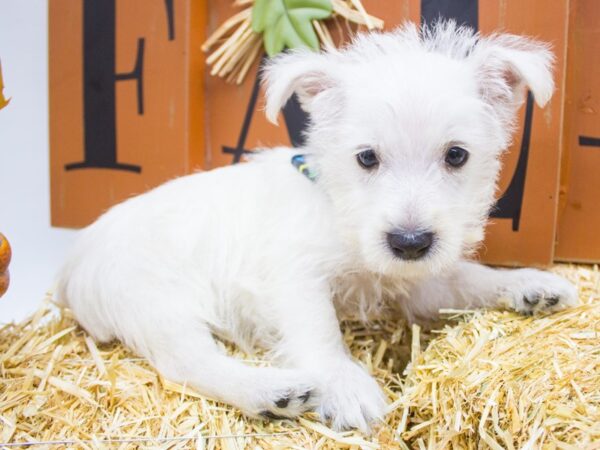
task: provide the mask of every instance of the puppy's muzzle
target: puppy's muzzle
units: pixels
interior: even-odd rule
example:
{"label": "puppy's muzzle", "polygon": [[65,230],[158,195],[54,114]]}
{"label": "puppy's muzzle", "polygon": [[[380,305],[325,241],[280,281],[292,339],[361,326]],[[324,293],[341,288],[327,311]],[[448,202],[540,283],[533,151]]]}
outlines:
{"label": "puppy's muzzle", "polygon": [[430,232],[412,233],[407,233],[396,230],[393,232],[387,234],[387,241],[392,251],[396,257],[405,260],[417,260],[423,257],[427,254],[433,243],[434,239],[434,233]]}

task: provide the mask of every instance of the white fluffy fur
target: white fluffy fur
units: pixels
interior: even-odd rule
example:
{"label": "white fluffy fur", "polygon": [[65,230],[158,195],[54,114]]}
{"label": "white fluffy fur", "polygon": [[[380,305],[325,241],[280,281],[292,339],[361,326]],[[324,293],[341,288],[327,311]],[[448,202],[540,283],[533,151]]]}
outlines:
{"label": "white fluffy fur", "polygon": [[[464,260],[481,240],[500,166],[498,157],[509,144],[514,114],[528,86],[541,106],[552,96],[551,54],[544,45],[522,37],[502,35],[482,37],[449,22],[421,32],[409,24],[392,33],[360,35],[348,48],[319,54],[301,50],[275,58],[266,71],[267,115],[274,122],[281,107],[295,91],[312,118],[305,150],[319,178],[310,182],[289,163],[294,150],[281,148],[262,152],[248,163],[179,178],[114,207],[84,231],[59,276],[58,298],[70,306],[83,327],[101,342],[117,338],[149,359],[166,377],[191,384],[203,393],[237,406],[248,414],[292,417],[313,406],[337,428],[358,427],[364,430],[385,414],[385,399],[375,381],[350,357],[342,341],[336,313],[369,319],[391,311],[401,311],[414,321],[435,317],[439,308],[497,306],[502,302],[522,312],[563,307],[576,301],[575,288],[557,276],[531,269],[495,270]],[[395,229],[435,231],[437,238],[431,251],[422,260],[406,261],[396,258],[386,244],[386,233]],[[223,354],[215,344],[212,333],[247,347],[259,344],[273,350],[280,364],[274,368],[253,368]],[[469,162],[459,170],[448,170],[443,161],[447,147],[458,143],[470,152]],[[357,164],[356,153],[367,146],[375,149],[381,162],[376,170],[366,171]]]}

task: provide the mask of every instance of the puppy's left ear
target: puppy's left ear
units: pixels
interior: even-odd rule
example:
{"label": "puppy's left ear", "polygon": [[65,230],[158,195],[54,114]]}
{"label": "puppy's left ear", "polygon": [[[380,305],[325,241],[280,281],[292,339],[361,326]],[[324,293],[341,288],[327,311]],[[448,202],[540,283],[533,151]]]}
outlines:
{"label": "puppy's left ear", "polygon": [[554,89],[552,74],[554,57],[548,44],[520,36],[504,34],[487,37],[482,37],[473,50],[471,58],[476,65],[476,73],[481,94],[500,114],[503,119],[510,120],[516,110],[524,100],[527,88],[531,91],[537,104],[541,107],[545,106],[552,96]]}
{"label": "puppy's left ear", "polygon": [[330,69],[330,62],[325,53],[318,53],[308,50],[296,50],[277,56],[270,61],[263,71],[263,82],[266,87],[266,117],[271,122],[277,125],[277,118],[280,110],[295,92],[298,96],[301,106],[305,111],[310,112],[312,103],[318,96],[336,85],[335,79]]}

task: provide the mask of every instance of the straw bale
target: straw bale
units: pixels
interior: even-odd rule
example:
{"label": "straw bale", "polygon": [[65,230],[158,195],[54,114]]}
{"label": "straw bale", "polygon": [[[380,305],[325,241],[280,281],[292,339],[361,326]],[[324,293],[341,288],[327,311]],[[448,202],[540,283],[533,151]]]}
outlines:
{"label": "straw bale", "polygon": [[[355,431],[339,433],[320,423],[314,413],[308,413],[297,421],[267,421],[246,419],[233,408],[201,396],[190,387],[164,380],[151,366],[118,343],[97,345],[75,322],[70,312],[46,302],[30,319],[18,324],[9,324],[0,329],[0,448],[49,448],[263,449],[411,448],[424,449],[575,449],[600,447],[600,273],[596,267],[559,266],[554,269],[574,281],[580,290],[581,306],[552,315],[527,317],[504,311],[445,311],[448,321],[443,329],[431,332],[396,320],[365,325],[351,321],[343,324],[344,337],[354,356],[376,377],[390,399],[388,418],[369,437]],[[248,355],[224,342],[227,351],[251,364],[269,364],[263,353]]]}

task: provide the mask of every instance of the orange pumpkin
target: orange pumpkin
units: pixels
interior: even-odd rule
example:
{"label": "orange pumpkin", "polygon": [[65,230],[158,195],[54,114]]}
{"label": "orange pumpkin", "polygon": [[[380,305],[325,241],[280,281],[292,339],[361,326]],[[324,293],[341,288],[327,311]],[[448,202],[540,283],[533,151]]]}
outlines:
{"label": "orange pumpkin", "polygon": [[10,279],[8,270],[8,266],[10,262],[11,258],[11,249],[10,245],[8,241],[4,235],[0,233],[0,297],[5,293],[8,288],[9,283]]}

